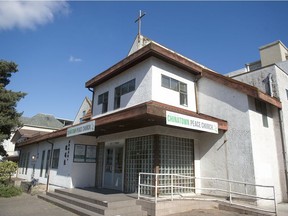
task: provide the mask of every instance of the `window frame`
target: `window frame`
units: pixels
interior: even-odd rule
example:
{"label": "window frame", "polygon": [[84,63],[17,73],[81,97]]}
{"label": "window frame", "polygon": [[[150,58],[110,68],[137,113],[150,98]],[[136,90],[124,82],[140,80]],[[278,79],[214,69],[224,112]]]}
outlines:
{"label": "window frame", "polygon": [[187,84],[185,83],[170,77],[163,74],[161,74],[161,85],[162,87],[167,88],[174,91],[179,92],[179,101],[180,105],[188,107],[188,97]]}
{"label": "window frame", "polygon": [[263,127],[264,127],[268,128],[269,126],[268,121],[268,117],[267,104],[264,102],[257,99],[255,99],[255,108],[256,112],[257,112],[262,115],[262,121]]}
{"label": "window frame", "polygon": [[129,93],[133,91],[135,91],[136,87],[136,79],[134,78],[116,87],[115,86],[114,93],[114,110],[120,108],[121,104],[121,96]]}
{"label": "window frame", "polygon": [[58,169],[59,165],[60,155],[60,148],[56,149],[53,149],[52,162],[51,169]]}
{"label": "window frame", "polygon": [[109,95],[109,91],[108,91],[103,93],[99,95],[98,96],[98,105],[101,105],[102,103],[102,111],[100,112],[105,113],[108,111],[108,103]]}

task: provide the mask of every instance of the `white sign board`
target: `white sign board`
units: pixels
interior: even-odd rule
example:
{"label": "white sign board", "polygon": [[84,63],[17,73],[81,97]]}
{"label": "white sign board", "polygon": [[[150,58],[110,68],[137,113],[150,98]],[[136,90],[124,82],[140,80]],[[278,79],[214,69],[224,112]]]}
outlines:
{"label": "white sign board", "polygon": [[67,131],[67,135],[65,136],[69,137],[77,135],[84,134],[89,132],[93,132],[95,129],[95,121],[92,121],[82,124],[72,127],[68,128]]}
{"label": "white sign board", "polygon": [[218,134],[218,123],[194,117],[181,114],[168,111],[166,111],[166,123],[167,125],[171,125],[179,127],[187,128],[195,130],[203,131],[213,133]]}

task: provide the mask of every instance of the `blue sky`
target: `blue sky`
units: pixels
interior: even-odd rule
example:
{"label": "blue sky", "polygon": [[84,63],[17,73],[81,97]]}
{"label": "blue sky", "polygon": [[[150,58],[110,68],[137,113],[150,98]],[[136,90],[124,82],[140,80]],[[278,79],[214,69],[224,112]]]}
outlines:
{"label": "blue sky", "polygon": [[0,59],[17,62],[19,72],[13,75],[8,88],[15,91],[22,91],[29,94],[18,103],[17,110],[25,113],[22,115],[30,117],[38,113],[52,114],[58,117],[74,119],[77,112],[85,96],[91,97],[92,93],[85,88],[85,82],[127,56],[129,50],[136,36],[138,30],[135,22],[140,10],[146,12],[142,22],[142,31],[143,35],[222,74],[236,70],[243,67],[245,63],[252,62],[259,59],[258,47],[280,39],[288,47],[288,30],[287,26],[288,14],[288,2],[197,2],[193,1],[175,2],[171,1],[165,2],[161,1],[157,2],[150,1],[144,2],[131,1],[123,2],[101,2],[97,1],[79,2],[72,1],[34,2],[6,2],[0,1]]}

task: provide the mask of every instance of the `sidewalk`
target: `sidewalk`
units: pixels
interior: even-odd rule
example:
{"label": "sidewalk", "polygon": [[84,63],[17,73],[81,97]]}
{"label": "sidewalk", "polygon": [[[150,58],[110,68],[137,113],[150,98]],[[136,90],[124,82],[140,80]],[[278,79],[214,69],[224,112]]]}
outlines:
{"label": "sidewalk", "polygon": [[46,216],[76,216],[76,214],[74,214],[61,208],[37,198],[37,195],[32,196],[32,195],[25,193],[24,193],[20,196],[9,198],[0,198],[0,216],[37,216],[41,215]]}
{"label": "sidewalk", "polygon": [[[61,208],[49,203],[37,198],[36,194],[33,196],[29,194],[23,193],[21,196],[9,198],[0,198],[0,216],[37,216],[41,215],[46,216],[77,216],[74,214]],[[177,214],[177,216],[234,216],[238,216],[243,215],[234,212],[224,211],[219,210],[215,209],[208,210],[197,210],[185,213]],[[278,204],[278,216],[288,216],[288,203]]]}

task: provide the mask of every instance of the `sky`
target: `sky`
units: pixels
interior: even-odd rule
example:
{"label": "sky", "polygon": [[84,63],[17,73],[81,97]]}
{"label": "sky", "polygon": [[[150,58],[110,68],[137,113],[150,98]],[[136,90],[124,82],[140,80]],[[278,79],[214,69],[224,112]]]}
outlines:
{"label": "sky", "polygon": [[18,103],[17,108],[18,112],[23,112],[23,116],[31,117],[39,113],[51,114],[59,118],[74,119],[85,97],[92,98],[92,93],[85,86],[85,82],[107,69],[126,57],[138,32],[138,26],[135,22],[140,10],[146,13],[142,20],[141,34],[158,43],[208,67],[222,74],[228,73],[244,67],[245,63],[259,60],[259,47],[280,39],[288,47],[288,2],[284,1],[275,2],[223,1],[140,1],[38,1],[0,1],[0,59],[17,63],[19,71],[12,75],[10,84],[6,88],[15,91],[27,92],[27,96]]}

